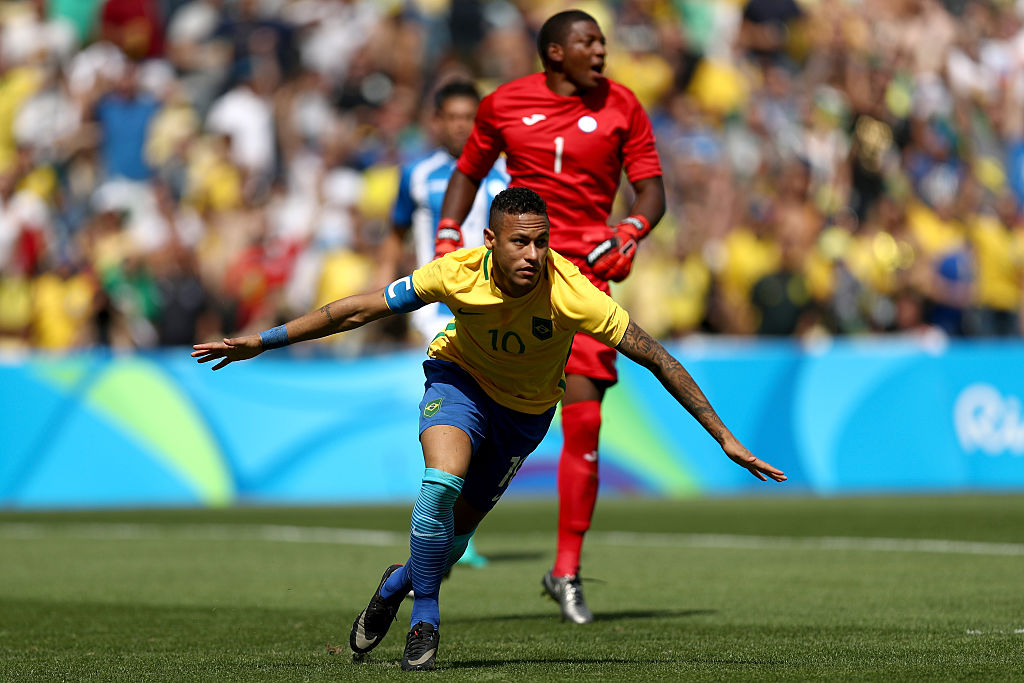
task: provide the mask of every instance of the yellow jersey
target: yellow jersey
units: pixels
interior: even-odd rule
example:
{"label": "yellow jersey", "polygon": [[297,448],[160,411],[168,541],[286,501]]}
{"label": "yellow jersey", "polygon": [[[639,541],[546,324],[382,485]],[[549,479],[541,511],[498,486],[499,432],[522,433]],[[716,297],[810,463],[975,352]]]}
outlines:
{"label": "yellow jersey", "polygon": [[[427,353],[432,358],[454,362],[467,372],[493,400],[509,409],[539,415],[557,404],[565,390],[564,369],[576,331],[582,332],[613,348],[623,339],[630,318],[624,309],[597,288],[570,261],[549,249],[546,267],[534,289],[519,298],[502,293],[492,278],[492,252],[485,247],[458,250],[427,264],[387,288],[386,297],[390,310],[404,312],[428,303],[442,302],[454,313],[454,319],[432,340]],[[401,299],[403,286],[419,300],[411,305]]]}

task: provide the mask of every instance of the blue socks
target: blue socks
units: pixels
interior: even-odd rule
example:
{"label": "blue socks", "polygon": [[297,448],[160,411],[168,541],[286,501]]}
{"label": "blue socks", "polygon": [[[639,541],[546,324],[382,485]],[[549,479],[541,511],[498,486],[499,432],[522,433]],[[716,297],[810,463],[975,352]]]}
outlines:
{"label": "blue socks", "polygon": [[453,507],[464,483],[462,478],[434,468],[426,468],[419,494],[413,509],[410,539],[411,556],[405,566],[391,575],[381,591],[382,597],[387,598],[402,590],[407,591],[410,579],[415,595],[410,624],[426,621],[437,628],[440,623],[438,600],[440,581],[447,570],[462,555],[472,533],[459,536],[457,543],[454,534]]}
{"label": "blue socks", "polygon": [[[411,559],[405,565],[391,574],[381,590],[381,597],[387,599],[399,592],[406,593],[412,588],[409,570]],[[466,534],[454,536],[451,548],[442,575],[443,577],[465,554],[476,529]]]}
{"label": "blue socks", "polygon": [[466,551],[471,539],[475,532],[475,528],[474,530],[466,534],[454,536],[451,550],[447,559],[445,568],[443,573],[447,573],[449,569],[456,564]]}

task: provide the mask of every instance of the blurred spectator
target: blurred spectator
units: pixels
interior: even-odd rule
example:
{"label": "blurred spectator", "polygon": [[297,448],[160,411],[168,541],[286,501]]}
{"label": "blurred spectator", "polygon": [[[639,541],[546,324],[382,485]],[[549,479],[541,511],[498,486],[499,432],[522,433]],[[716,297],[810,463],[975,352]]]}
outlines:
{"label": "blurred spectator", "polygon": [[106,0],[101,8],[99,32],[101,38],[119,47],[129,58],[138,59],[158,57],[163,54],[163,36],[164,26],[157,0]]}
{"label": "blurred spectator", "polygon": [[153,170],[146,161],[144,155],[150,124],[159,109],[159,103],[152,95],[141,90],[138,83],[139,69],[134,63],[126,62],[121,73],[114,78],[114,86],[96,102],[94,110],[95,117],[100,127],[101,156],[107,178],[143,182],[152,178]]}
{"label": "blurred spectator", "polygon": [[1004,193],[970,217],[968,232],[977,274],[975,297],[966,322],[966,333],[977,336],[1017,336],[1021,334],[1020,320],[1021,288],[1024,278],[1024,223],[1015,199],[1008,192]]}
{"label": "blurred spectator", "polygon": [[207,116],[206,127],[211,132],[228,137],[230,159],[244,174],[243,186],[248,193],[257,193],[268,189],[275,167],[275,137],[273,111],[270,96],[278,84],[277,74],[270,64],[263,60],[255,62],[247,61],[239,66],[239,82],[229,91],[214,101]]}

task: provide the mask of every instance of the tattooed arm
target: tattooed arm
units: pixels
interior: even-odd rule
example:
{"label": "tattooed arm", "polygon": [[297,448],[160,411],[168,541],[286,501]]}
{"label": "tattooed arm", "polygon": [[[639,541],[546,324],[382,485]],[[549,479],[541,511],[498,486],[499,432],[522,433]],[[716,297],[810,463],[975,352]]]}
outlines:
{"label": "tattooed arm", "polygon": [[770,478],[776,481],[783,481],[787,478],[782,471],[758,459],[741,444],[722,422],[697,384],[683,366],[641,328],[631,321],[617,349],[629,358],[650,370],[666,389],[701,425],[720,445],[725,453],[735,462],[750,471],[752,475],[762,480]]}
{"label": "tattooed arm", "polygon": [[375,292],[347,297],[327,304],[288,323],[287,328],[289,341],[293,343],[315,339],[358,328],[367,323],[387,316],[392,313],[385,302],[384,289]]}
{"label": "tattooed arm", "polygon": [[[329,303],[286,324],[287,342],[292,343],[320,338],[336,333],[351,330],[393,313],[386,303],[383,289],[371,293],[351,296]],[[220,360],[212,369],[217,370],[234,361],[245,360],[259,355],[264,349],[260,335],[249,335],[216,342],[193,345],[191,356],[201,363]]]}

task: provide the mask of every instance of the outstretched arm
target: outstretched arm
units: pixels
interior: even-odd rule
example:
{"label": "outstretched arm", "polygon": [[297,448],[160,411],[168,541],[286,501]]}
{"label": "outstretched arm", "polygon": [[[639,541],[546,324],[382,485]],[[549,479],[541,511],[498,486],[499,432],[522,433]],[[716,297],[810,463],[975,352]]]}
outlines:
{"label": "outstretched arm", "polygon": [[741,466],[749,470],[752,475],[763,481],[770,478],[776,481],[783,481],[788,479],[782,471],[757,458],[738,441],[722,422],[699,387],[683,366],[665,350],[663,346],[637,325],[631,321],[617,349],[632,360],[649,369],[668,391],[702,426],[720,445],[728,457]]}
{"label": "outstretched arm", "polygon": [[[194,345],[191,356],[202,363],[220,360],[212,369],[218,370],[235,361],[245,360],[257,356],[268,348],[274,348],[288,344],[320,338],[336,333],[354,329],[392,313],[386,303],[383,289],[372,293],[356,295],[337,300],[274,329],[260,334],[227,339],[222,341]],[[263,343],[268,339],[275,340],[269,347]]]}

